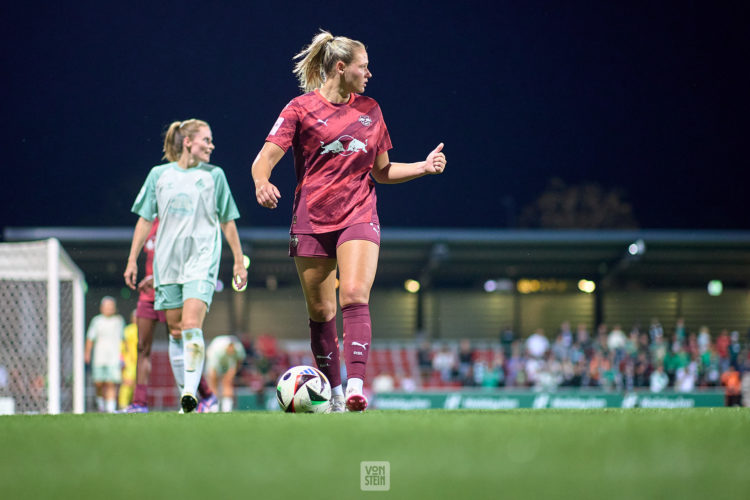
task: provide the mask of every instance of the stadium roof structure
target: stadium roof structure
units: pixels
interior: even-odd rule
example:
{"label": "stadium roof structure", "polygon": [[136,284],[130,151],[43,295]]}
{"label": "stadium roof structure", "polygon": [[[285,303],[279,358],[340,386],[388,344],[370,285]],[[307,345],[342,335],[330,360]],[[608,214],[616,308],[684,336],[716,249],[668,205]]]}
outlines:
{"label": "stadium roof structure", "polygon": [[[400,286],[409,278],[420,280],[423,286],[467,288],[481,287],[488,280],[516,281],[520,279],[575,280],[588,279],[606,287],[676,288],[705,287],[709,280],[721,280],[725,287],[750,288],[750,231],[688,230],[530,230],[426,228],[388,228],[383,231],[376,286]],[[133,232],[132,228],[45,227],[7,227],[3,232],[4,241],[25,241],[56,237],[83,272],[91,286],[120,286]],[[298,283],[294,264],[288,256],[289,233],[286,228],[240,228],[239,232],[245,253],[250,257],[249,280],[252,286],[265,286],[271,278],[280,286]],[[231,268],[231,254],[225,244],[221,275]]]}

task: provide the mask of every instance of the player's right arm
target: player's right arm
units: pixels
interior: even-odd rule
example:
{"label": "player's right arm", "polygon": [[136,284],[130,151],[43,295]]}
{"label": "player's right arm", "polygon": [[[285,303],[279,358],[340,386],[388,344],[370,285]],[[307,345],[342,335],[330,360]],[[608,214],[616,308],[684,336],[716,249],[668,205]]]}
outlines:
{"label": "player's right arm", "polygon": [[124,276],[126,285],[135,291],[138,270],[137,265],[137,259],[150,232],[153,222],[140,216],[135,227],[130,251]]}
{"label": "player's right arm", "polygon": [[271,142],[266,142],[263,147],[254,160],[252,167],[252,176],[255,186],[255,192],[257,201],[261,206],[272,209],[277,207],[278,201],[281,197],[278,188],[269,181],[272,170],[281,159],[286,152],[278,145]]}

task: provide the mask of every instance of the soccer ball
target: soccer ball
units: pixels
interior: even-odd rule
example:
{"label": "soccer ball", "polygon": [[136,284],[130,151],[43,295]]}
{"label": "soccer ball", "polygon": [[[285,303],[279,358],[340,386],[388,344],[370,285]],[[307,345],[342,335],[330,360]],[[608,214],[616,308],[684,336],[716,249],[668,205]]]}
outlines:
{"label": "soccer ball", "polygon": [[331,386],[325,375],[317,369],[309,366],[300,365],[290,368],[280,378],[277,385],[277,400],[282,410],[291,413],[325,413],[329,408],[331,393]]}

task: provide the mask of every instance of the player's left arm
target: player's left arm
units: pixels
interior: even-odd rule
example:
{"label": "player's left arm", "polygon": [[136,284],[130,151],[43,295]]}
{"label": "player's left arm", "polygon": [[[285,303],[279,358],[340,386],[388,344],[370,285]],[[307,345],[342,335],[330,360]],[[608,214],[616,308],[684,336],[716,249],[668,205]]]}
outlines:
{"label": "player's left arm", "polygon": [[231,220],[220,224],[223,232],[232,252],[234,262],[233,269],[233,279],[238,289],[242,289],[247,282],[247,270],[244,265],[244,260],[240,241],[236,224],[234,220]]}
{"label": "player's left arm", "polygon": [[372,171],[372,176],[378,183],[391,184],[406,182],[425,175],[430,175],[441,174],[445,169],[447,162],[445,154],[442,151],[444,144],[440,143],[433,151],[428,154],[427,158],[423,161],[412,163],[391,163],[387,151],[377,155]]}

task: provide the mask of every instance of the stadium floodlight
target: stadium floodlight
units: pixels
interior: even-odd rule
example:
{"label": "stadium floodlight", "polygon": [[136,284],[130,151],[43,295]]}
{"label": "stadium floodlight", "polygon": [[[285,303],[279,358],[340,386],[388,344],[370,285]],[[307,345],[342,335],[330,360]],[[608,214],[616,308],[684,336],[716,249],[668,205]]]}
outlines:
{"label": "stadium floodlight", "polygon": [[707,287],[708,294],[712,296],[720,296],[723,292],[723,281],[715,279],[709,281]]}
{"label": "stadium floodlight", "polygon": [[416,293],[420,290],[421,286],[420,282],[416,280],[412,279],[407,279],[404,283],[404,287],[407,292],[412,293]]}
{"label": "stadium floodlight", "polygon": [[646,246],[643,239],[639,239],[632,243],[628,247],[628,253],[632,256],[639,256],[644,254],[646,250]]}
{"label": "stadium floodlight", "polygon": [[589,280],[585,279],[581,279],[578,283],[578,288],[581,292],[588,293],[592,293],[596,290],[596,285],[594,281]]}

